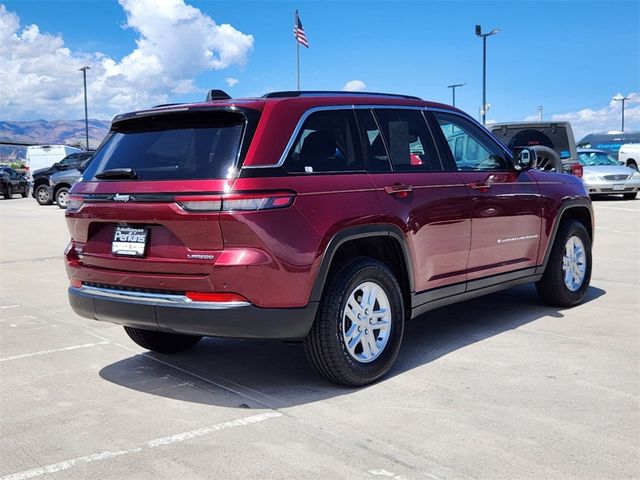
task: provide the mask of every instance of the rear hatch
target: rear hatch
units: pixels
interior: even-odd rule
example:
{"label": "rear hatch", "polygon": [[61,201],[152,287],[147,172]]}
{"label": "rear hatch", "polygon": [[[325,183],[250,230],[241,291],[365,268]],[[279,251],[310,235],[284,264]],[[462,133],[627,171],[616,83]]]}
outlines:
{"label": "rear hatch", "polygon": [[82,253],[82,264],[98,268],[137,272],[189,275],[210,273],[217,252],[224,247],[219,221],[220,195],[232,187],[238,168],[258,119],[259,111],[243,109],[184,109],[170,111],[145,112],[115,121],[108,136],[83,174],[82,180],[73,188],[66,217],[72,238]]}

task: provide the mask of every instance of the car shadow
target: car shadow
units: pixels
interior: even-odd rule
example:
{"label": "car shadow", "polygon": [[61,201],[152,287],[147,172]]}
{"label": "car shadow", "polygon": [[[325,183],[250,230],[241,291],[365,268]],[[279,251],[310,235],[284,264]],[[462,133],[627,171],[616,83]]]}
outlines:
{"label": "car shadow", "polygon": [[[351,393],[354,389],[335,385],[318,376],[307,362],[302,344],[289,342],[207,338],[188,351],[168,356],[151,352],[132,356],[104,367],[99,373],[102,378],[115,384],[141,392],[183,401],[237,408],[284,408]],[[397,360],[388,377],[397,376],[472,344],[549,316],[563,318],[562,310],[540,304],[534,285],[525,285],[432,311],[406,324],[403,344]],[[591,286],[583,303],[587,303],[605,294],[604,290]]]}

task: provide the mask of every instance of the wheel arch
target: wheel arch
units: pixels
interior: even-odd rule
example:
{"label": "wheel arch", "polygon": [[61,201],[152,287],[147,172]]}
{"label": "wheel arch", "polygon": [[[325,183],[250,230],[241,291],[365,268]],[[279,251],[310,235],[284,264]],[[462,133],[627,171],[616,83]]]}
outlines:
{"label": "wheel arch", "polygon": [[542,265],[536,271],[536,273],[543,273],[545,269],[551,253],[556,237],[559,226],[564,222],[571,220],[576,220],[584,225],[592,243],[594,239],[594,221],[592,205],[590,201],[585,199],[573,199],[567,201],[560,206],[556,218],[546,249]]}
{"label": "wheel arch", "polygon": [[369,256],[385,263],[393,272],[396,276],[401,288],[405,304],[411,306],[410,300],[414,287],[413,269],[409,250],[402,232],[398,226],[383,224],[350,227],[336,233],[327,244],[310,296],[310,302],[320,302],[327,282],[333,269],[342,264],[341,260],[355,256]]}
{"label": "wheel arch", "polygon": [[64,187],[70,190],[71,189],[71,185],[67,183],[62,182],[60,183],[55,185],[53,191],[53,195],[54,199],[60,189]]}

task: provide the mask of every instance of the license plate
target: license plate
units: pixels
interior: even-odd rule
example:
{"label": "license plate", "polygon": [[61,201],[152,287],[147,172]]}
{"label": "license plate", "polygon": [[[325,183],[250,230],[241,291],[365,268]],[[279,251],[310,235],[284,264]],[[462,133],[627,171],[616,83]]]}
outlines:
{"label": "license plate", "polygon": [[624,184],[614,184],[612,188],[613,190],[617,191],[624,190],[625,188]]}
{"label": "license plate", "polygon": [[121,226],[117,226],[114,232],[112,244],[112,254],[127,256],[140,257],[144,256],[146,248],[148,235],[148,228],[138,228]]}

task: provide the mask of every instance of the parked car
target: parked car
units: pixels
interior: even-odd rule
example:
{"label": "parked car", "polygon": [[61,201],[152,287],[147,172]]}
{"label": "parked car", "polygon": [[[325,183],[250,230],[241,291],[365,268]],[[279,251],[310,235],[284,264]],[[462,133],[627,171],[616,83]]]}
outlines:
{"label": "parked car", "polygon": [[537,159],[536,168],[547,171],[564,172],[578,176],[582,176],[582,170],[578,161],[575,140],[570,122],[511,122],[509,123],[497,123],[490,126],[490,130],[499,140],[510,148],[521,147],[531,147],[536,153]]}
{"label": "parked car", "polygon": [[640,172],[620,164],[618,160],[607,154],[605,151],[593,149],[578,149],[578,160],[583,167],[584,172],[582,178],[585,184],[587,191],[590,195],[601,195],[622,194],[624,199],[630,200],[635,199],[640,188]]}
{"label": "parked car", "polygon": [[49,184],[47,187],[47,197],[54,199],[58,207],[62,209],[67,209],[69,191],[71,188],[81,177],[84,170],[91,161],[92,157],[90,155],[89,158],[85,158],[82,163],[75,168],[68,169],[59,171],[49,176]]}
{"label": "parked car", "polygon": [[618,155],[618,161],[622,164],[637,171],[639,170],[640,158],[640,143],[635,143],[631,144],[626,144],[621,146]]}
{"label": "parked car", "polygon": [[93,152],[82,152],[80,153],[74,153],[67,156],[62,160],[46,168],[38,170],[32,173],[33,180],[32,189],[32,195],[40,205],[51,205],[56,197],[51,196],[50,188],[50,177],[58,172],[71,169],[76,169],[92,156]]}
{"label": "parked car", "polygon": [[[329,380],[354,387],[381,379],[392,367],[401,345],[405,321],[438,307],[533,281],[543,301],[565,308],[581,303],[591,279],[592,205],[580,178],[533,169],[535,152],[525,147],[511,151],[471,117],[452,107],[402,95],[334,92],[277,92],[258,99],[220,99],[198,104],[171,106],[116,116],[109,135],[69,194],[66,218],[72,240],[65,251],[71,306],[80,316],[123,325],[133,341],[150,350],[169,354],[193,347],[203,336],[302,340],[311,365]],[[455,139],[464,137],[465,155],[455,148]]]}
{"label": "parked car", "polygon": [[12,168],[4,166],[0,166],[0,192],[5,199],[11,199],[15,193],[20,193],[23,198],[28,196],[29,187],[29,183],[25,176],[17,172]]}

